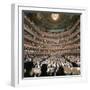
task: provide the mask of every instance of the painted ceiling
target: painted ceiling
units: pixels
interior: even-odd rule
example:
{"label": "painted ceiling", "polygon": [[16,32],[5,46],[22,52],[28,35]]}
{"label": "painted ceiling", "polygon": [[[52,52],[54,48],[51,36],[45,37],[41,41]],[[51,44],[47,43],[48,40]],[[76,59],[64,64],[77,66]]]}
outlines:
{"label": "painted ceiling", "polygon": [[38,27],[42,27],[46,29],[45,30],[52,32],[60,32],[65,30],[68,26],[72,26],[77,20],[78,19],[80,19],[80,14],[74,13],[68,13],[54,12],[43,12],[29,11],[24,11],[24,14],[28,16],[30,19],[30,20],[34,22],[36,26],[37,24]]}

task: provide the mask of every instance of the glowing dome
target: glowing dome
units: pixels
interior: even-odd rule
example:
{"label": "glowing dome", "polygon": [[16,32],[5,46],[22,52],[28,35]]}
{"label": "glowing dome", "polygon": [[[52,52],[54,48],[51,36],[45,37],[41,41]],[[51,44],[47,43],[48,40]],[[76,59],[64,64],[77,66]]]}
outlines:
{"label": "glowing dome", "polygon": [[57,21],[59,18],[59,14],[55,13],[53,13],[52,12],[51,17],[54,21]]}

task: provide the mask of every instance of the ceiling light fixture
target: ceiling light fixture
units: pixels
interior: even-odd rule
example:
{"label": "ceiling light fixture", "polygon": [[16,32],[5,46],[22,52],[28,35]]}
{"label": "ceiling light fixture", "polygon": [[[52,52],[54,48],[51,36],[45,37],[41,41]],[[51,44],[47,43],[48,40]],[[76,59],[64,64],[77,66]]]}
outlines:
{"label": "ceiling light fixture", "polygon": [[51,17],[54,21],[57,21],[59,18],[59,14],[57,13],[53,13],[52,12]]}

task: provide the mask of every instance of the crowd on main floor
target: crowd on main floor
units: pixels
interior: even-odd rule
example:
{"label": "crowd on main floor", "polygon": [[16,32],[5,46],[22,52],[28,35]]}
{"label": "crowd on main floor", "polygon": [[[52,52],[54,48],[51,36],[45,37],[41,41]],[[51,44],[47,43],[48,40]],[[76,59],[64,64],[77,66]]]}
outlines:
{"label": "crowd on main floor", "polygon": [[65,56],[66,55],[54,56],[41,56],[31,57],[28,55],[27,54],[24,58],[24,77],[33,77],[48,76],[56,76],[71,75],[79,75],[80,73],[80,56],[76,56],[72,55],[72,56],[67,55]]}

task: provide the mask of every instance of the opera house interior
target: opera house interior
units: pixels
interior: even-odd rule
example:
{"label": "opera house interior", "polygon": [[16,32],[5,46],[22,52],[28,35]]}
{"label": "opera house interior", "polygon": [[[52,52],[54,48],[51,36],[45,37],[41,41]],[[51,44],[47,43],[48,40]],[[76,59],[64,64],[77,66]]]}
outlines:
{"label": "opera house interior", "polygon": [[74,13],[53,12],[41,11],[23,11],[23,32],[23,48],[24,46],[23,53],[24,53],[23,58],[24,66],[23,70],[24,74],[24,77],[38,77],[55,76],[59,76],[76,75],[80,75],[80,14]]}

